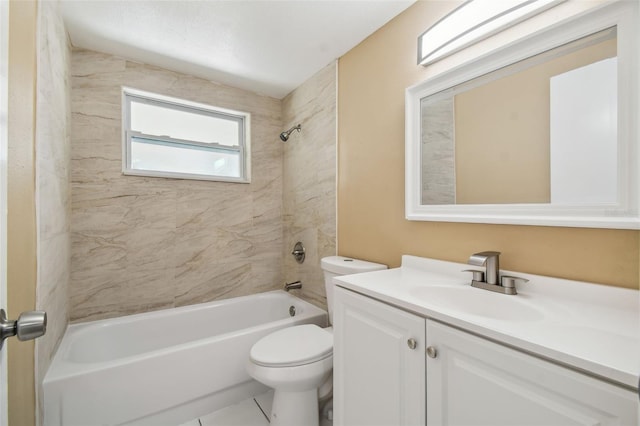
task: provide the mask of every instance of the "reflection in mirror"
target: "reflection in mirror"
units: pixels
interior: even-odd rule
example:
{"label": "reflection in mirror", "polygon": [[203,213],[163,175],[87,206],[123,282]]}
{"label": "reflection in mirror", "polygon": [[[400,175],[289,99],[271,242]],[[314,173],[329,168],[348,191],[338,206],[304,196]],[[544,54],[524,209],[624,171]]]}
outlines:
{"label": "reflection in mirror", "polygon": [[606,204],[618,202],[617,99],[617,70],[616,31],[615,27],[564,45],[421,99],[420,103],[421,139],[421,205],[480,204],[552,204],[563,205]]}

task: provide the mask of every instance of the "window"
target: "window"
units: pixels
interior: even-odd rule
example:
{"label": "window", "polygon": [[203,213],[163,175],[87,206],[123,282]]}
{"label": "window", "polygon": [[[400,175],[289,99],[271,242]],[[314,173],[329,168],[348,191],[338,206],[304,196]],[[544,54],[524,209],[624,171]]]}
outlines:
{"label": "window", "polygon": [[250,182],[250,113],[234,111],[127,88],[123,88],[123,115],[124,133],[123,174],[130,175],[224,181],[246,183]]}

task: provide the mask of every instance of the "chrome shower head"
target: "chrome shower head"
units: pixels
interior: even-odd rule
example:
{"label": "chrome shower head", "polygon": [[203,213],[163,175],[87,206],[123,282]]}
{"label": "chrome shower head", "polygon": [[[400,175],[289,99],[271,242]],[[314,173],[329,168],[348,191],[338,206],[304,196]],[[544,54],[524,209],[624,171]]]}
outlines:
{"label": "chrome shower head", "polygon": [[290,134],[295,130],[297,130],[299,133],[301,130],[301,125],[299,124],[295,126],[286,131],[281,133],[280,135],[280,139],[284,142],[286,142],[289,138]]}

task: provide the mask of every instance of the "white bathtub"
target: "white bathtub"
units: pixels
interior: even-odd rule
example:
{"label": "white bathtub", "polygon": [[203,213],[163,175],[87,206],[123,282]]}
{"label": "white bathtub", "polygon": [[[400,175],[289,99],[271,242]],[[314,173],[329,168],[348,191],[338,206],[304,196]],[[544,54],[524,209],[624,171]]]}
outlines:
{"label": "white bathtub", "polygon": [[[275,330],[298,324],[313,323],[323,327],[327,325],[327,312],[282,291],[274,291],[265,293],[202,304],[74,325],[68,327],[44,380],[44,422],[45,426],[68,425],[123,425],[127,424],[176,425],[268,390],[246,374],[245,367],[251,346],[260,338]],[[290,306],[295,306],[295,316],[290,316]]]}

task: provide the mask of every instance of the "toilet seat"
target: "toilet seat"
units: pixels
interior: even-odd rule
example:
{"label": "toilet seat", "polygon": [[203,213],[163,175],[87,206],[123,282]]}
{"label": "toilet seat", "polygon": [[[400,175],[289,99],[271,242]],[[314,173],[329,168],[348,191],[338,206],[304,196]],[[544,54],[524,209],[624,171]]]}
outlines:
{"label": "toilet seat", "polygon": [[333,335],[313,323],[281,329],[262,338],[251,348],[250,355],[251,362],[261,366],[270,367],[293,367],[313,363],[332,356],[333,348]]}

